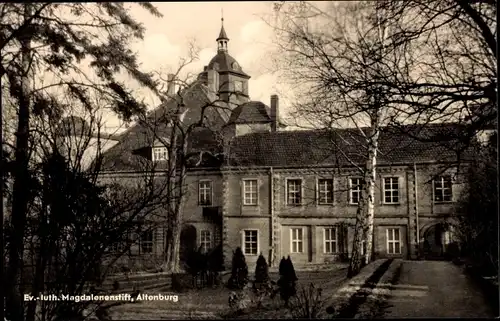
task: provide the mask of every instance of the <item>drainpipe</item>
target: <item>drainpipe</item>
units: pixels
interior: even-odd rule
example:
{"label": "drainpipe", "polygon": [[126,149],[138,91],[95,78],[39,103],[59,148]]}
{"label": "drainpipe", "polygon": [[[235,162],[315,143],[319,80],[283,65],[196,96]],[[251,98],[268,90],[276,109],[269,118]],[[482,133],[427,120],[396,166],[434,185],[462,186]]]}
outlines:
{"label": "drainpipe", "polygon": [[416,163],[414,163],[414,186],[415,194],[414,192],[415,202],[415,215],[416,235],[417,241],[416,239],[417,251],[417,256],[420,256],[420,240],[419,223],[418,202],[418,187],[417,174],[417,170]]}
{"label": "drainpipe", "polygon": [[274,236],[274,232],[275,228],[274,223],[274,192],[273,167],[270,167],[269,172],[269,203],[270,225],[270,235],[269,246],[270,244],[269,252],[268,265],[273,267],[274,263],[274,257],[275,253],[274,245],[275,247]]}

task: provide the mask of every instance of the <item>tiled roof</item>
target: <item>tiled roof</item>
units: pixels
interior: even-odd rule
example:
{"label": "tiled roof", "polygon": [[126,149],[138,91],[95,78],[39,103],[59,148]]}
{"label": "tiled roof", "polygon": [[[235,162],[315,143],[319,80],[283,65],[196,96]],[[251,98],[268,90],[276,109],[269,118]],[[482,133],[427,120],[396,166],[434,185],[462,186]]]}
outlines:
{"label": "tiled roof", "polygon": [[270,122],[271,118],[269,117],[270,113],[270,108],[263,103],[258,101],[251,101],[241,105],[237,107],[232,111],[231,116],[228,123],[255,123]]}
{"label": "tiled roof", "polygon": [[[320,130],[288,131],[265,133],[254,133],[237,137],[231,142],[229,164],[233,166],[272,166],[281,167],[327,165],[349,166],[353,164],[363,164],[366,160],[366,144],[359,129],[337,129],[332,131]],[[421,142],[412,138],[406,134],[385,128],[379,138],[379,147],[377,163],[381,165],[430,161],[442,162],[456,160],[457,156],[455,142]],[[421,137],[430,137],[444,132],[459,131],[454,123],[453,124],[432,125],[422,130],[415,126],[408,126],[403,129]],[[467,155],[463,153],[460,158],[464,159]],[[361,129],[366,133],[366,129]]]}
{"label": "tiled roof", "polygon": [[[363,164],[366,160],[366,144],[360,130],[367,132],[367,128],[357,129],[349,129],[292,131],[264,132],[254,133],[236,137],[231,141],[224,164],[234,166],[263,166],[286,167],[325,166],[350,166],[354,163]],[[434,142],[428,142],[412,139],[413,134],[421,139],[449,137],[462,131],[460,127],[455,124],[436,124],[425,127],[409,126],[397,129],[383,128],[379,140],[379,146],[377,164],[382,165],[394,165],[403,163],[407,164],[432,161],[439,162],[456,161],[458,156],[457,152],[460,148],[456,143],[456,139],[450,141]],[[108,170],[140,170],[139,166],[146,158],[128,150],[148,145],[140,129],[136,128],[123,137],[124,141],[113,148],[106,155]],[[198,163],[197,166],[218,166],[223,163],[221,158],[214,159],[215,154],[217,158],[223,153],[222,141],[218,134],[206,129],[200,129],[193,134],[189,147],[191,159],[190,163]],[[461,160],[466,160],[469,155],[467,150],[462,150],[460,156]],[[202,162],[198,164],[200,151],[205,151]]]}

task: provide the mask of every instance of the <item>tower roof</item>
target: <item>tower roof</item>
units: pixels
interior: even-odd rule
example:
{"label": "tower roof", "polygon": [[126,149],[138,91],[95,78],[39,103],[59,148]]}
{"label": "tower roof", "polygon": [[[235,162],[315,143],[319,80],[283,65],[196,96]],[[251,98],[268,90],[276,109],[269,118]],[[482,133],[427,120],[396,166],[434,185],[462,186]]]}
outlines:
{"label": "tower roof", "polygon": [[220,32],[218,38],[217,37],[216,41],[223,40],[229,40],[229,39],[225,31],[223,24],[224,19],[222,17],[221,19],[222,23]]}

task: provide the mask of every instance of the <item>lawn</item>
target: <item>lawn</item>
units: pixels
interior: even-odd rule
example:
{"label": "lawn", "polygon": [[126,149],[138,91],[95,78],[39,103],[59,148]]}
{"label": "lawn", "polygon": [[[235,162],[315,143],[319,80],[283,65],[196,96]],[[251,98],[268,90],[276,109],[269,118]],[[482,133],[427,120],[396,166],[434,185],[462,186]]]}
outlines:
{"label": "lawn", "polygon": [[[110,314],[113,320],[124,320],[128,319],[141,320],[198,319],[208,318],[207,319],[220,318],[229,311],[228,306],[229,289],[222,287],[215,289],[210,289],[194,290],[183,293],[173,293],[169,288],[155,293],[146,293],[152,295],[160,293],[166,295],[178,294],[178,302],[166,301],[145,301],[120,305],[110,309]],[[336,268],[338,269],[327,271],[297,271],[298,280],[299,285],[308,285],[312,282],[315,286],[323,289],[323,297],[333,296],[333,294],[340,284],[345,278],[346,272],[346,268]],[[250,313],[240,316],[242,319],[281,318],[287,318],[287,311],[278,299],[273,302],[266,301],[263,307],[259,309],[253,307]],[[276,282],[280,276],[276,273],[270,273],[270,278]]]}

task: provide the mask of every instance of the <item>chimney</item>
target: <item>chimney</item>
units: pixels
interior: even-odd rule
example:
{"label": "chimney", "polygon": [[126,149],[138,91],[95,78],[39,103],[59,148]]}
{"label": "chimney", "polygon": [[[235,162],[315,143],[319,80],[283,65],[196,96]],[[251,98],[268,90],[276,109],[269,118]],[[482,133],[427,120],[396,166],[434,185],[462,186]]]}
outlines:
{"label": "chimney", "polygon": [[167,79],[167,94],[169,98],[174,97],[175,95],[175,81],[174,83],[175,75],[173,74],[168,74]]}
{"label": "chimney", "polygon": [[207,85],[211,92],[215,93],[216,95],[219,91],[219,75],[217,71],[213,69],[209,70],[207,70]]}
{"label": "chimney", "polygon": [[276,132],[279,126],[279,100],[278,95],[273,94],[272,96],[271,94],[271,100],[270,104],[271,106],[270,117],[272,122],[271,125],[271,131]]}

